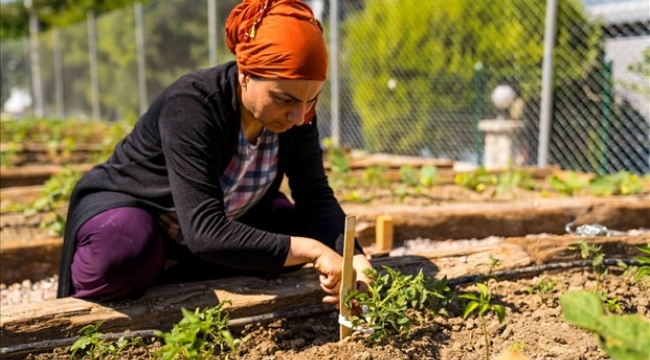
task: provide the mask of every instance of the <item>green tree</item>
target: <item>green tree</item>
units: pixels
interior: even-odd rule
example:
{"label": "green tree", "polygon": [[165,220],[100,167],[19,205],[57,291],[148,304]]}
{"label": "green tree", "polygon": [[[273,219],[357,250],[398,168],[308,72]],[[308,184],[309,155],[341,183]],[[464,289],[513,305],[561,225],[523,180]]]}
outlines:
{"label": "green tree", "polygon": [[[367,1],[364,9],[349,16],[344,24],[343,48],[349,49],[344,58],[352,74],[353,103],[361,116],[367,150],[412,153],[431,144],[458,135],[454,126],[463,121],[471,123],[475,96],[473,81],[475,63],[481,62],[490,75],[486,88],[491,90],[499,81],[508,81],[514,85],[524,100],[539,96],[543,52],[544,2],[520,0],[475,1],[471,0],[441,1],[402,0],[398,1]],[[598,47],[599,28],[589,23],[578,0],[560,1],[555,61],[556,85],[585,77],[599,55]],[[441,126],[446,120],[449,126]]]}

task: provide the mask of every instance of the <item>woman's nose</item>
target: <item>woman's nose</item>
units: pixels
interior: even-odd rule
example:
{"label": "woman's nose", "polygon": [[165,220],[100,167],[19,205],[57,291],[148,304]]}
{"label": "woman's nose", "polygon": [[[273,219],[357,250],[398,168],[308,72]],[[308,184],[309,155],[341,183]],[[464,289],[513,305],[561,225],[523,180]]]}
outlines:
{"label": "woman's nose", "polygon": [[291,121],[296,125],[299,126],[303,124],[307,108],[305,104],[299,103],[292,107],[287,117]]}

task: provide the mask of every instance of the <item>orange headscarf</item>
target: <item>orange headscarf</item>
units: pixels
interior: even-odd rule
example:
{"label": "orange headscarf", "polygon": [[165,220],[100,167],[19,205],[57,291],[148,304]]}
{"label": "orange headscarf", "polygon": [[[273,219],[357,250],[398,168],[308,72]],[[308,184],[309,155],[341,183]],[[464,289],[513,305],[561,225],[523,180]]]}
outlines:
{"label": "orange headscarf", "polygon": [[320,24],[307,4],[300,0],[245,0],[232,10],[226,23],[226,34],[227,44],[231,52],[236,55],[239,70],[245,73],[265,78],[284,79],[325,80],[327,72],[327,52]]}

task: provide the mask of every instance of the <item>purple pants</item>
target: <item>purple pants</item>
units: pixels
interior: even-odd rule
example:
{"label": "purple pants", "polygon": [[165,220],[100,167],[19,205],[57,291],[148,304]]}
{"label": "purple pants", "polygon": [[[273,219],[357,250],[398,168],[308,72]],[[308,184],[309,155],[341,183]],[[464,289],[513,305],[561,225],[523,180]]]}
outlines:
{"label": "purple pants", "polygon": [[96,215],[83,224],[77,234],[77,243],[71,266],[71,276],[74,297],[94,299],[104,301],[140,295],[149,287],[162,272],[165,263],[162,237],[158,224],[151,214],[142,209],[125,207],[112,209]]}
{"label": "purple pants", "polygon": [[[71,266],[72,293],[73,297],[106,301],[141,296],[151,285],[189,281],[196,281],[229,276],[260,276],[259,272],[226,268],[197,257],[191,257],[165,270],[165,243],[166,235],[162,234],[156,219],[148,212],[139,208],[123,207],[113,209],[97,214],[83,224],[77,234],[77,243]],[[271,215],[264,217],[252,216],[257,219],[264,219],[265,223],[254,223],[243,221],[254,227],[274,232],[297,235],[301,232],[291,228],[292,220],[293,204],[282,194],[272,202]],[[177,247],[173,252],[178,252]]]}

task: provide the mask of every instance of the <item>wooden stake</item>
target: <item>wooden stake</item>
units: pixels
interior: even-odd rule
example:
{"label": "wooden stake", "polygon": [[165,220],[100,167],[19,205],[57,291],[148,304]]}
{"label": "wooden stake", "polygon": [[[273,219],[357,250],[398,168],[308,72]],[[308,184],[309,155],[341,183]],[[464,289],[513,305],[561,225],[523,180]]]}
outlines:
{"label": "wooden stake", "polygon": [[377,249],[380,254],[386,254],[390,252],[393,248],[393,218],[389,215],[381,215],[376,217],[376,234],[375,241]]}
{"label": "wooden stake", "polygon": [[[343,266],[341,283],[339,309],[340,307],[340,315],[347,320],[349,320],[351,315],[351,310],[345,303],[345,298],[353,288],[353,266],[354,246],[355,236],[356,216],[347,216],[345,220],[344,246],[343,255]],[[340,341],[351,335],[351,329],[340,324]]]}

